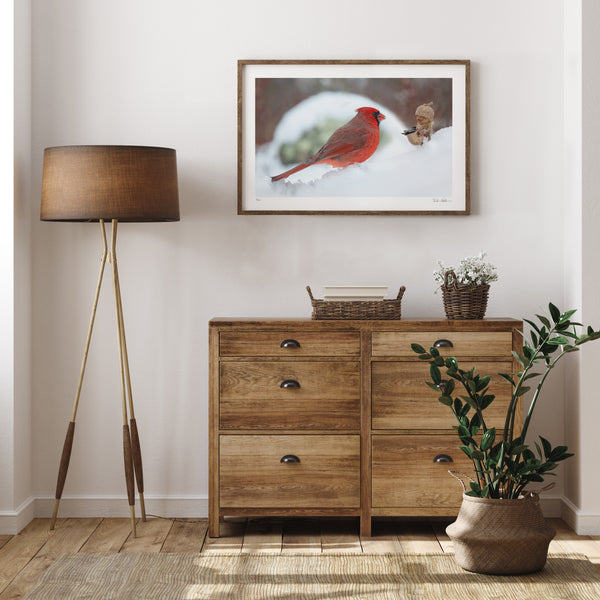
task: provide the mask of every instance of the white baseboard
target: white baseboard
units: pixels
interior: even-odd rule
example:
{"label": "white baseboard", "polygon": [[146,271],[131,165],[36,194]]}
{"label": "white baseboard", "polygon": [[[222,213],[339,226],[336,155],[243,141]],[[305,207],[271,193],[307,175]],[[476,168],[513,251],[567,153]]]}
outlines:
{"label": "white baseboard", "polygon": [[0,534],[7,535],[15,535],[21,531],[28,523],[36,517],[36,500],[32,495],[23,502],[13,511],[0,511]]}
{"label": "white baseboard", "polygon": [[579,509],[567,498],[563,498],[561,518],[579,535],[600,535],[600,515],[596,514],[583,512]]}
{"label": "white baseboard", "polygon": [[[129,517],[130,513],[127,498],[115,496],[105,497],[70,497],[66,496],[61,499],[58,516],[60,518],[107,517]],[[145,496],[146,514],[150,515],[169,518],[206,518],[208,514],[208,497],[161,497]],[[18,533],[30,522],[35,518],[51,518],[54,505],[54,497],[30,497],[25,501],[14,511],[0,511],[0,535],[14,535]],[[136,514],[140,516],[139,500],[136,495]]]}

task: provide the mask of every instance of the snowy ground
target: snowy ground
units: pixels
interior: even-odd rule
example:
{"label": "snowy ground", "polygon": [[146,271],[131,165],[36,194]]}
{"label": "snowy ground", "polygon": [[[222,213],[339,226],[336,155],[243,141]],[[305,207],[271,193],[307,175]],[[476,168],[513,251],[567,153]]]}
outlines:
{"label": "snowy ground", "polygon": [[[295,197],[299,198],[334,197],[446,197],[452,195],[452,128],[446,128],[435,132],[430,141],[420,146],[412,146],[401,132],[415,123],[404,124],[388,109],[367,97],[353,94],[323,92],[304,101],[287,112],[276,128],[273,141],[257,150],[255,172],[256,198]],[[347,122],[354,116],[355,110],[362,106],[374,106],[387,117],[380,125],[381,131],[386,133],[386,143],[381,143],[374,155],[363,163],[352,165],[344,169],[335,169],[327,165],[313,165],[281,181],[271,183],[271,177],[290,168],[279,161],[277,150],[281,144],[297,140],[305,130],[327,117]]]}

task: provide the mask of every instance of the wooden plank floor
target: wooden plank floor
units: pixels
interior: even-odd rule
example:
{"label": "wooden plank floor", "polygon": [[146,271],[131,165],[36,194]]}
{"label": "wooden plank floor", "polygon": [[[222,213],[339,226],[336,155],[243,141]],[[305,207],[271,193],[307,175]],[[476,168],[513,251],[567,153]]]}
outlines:
{"label": "wooden plank floor", "polygon": [[[207,519],[171,519],[149,518],[147,522],[137,522],[137,538],[131,538],[128,519],[85,518],[81,519],[59,519],[54,531],[49,531],[49,519],[35,519],[20,534],[13,536],[0,536],[0,600],[16,600],[23,597],[39,577],[60,554],[80,552],[190,552],[215,553],[421,553],[452,552],[452,543],[445,534],[445,527],[450,521],[430,521],[387,519],[374,519],[372,538],[359,538],[357,519],[328,519],[306,518],[284,519],[254,519],[232,518],[221,524],[221,538],[207,538]],[[560,520],[552,519],[558,533],[550,546],[550,553],[577,553],[585,555],[600,568],[600,536],[578,536]]]}

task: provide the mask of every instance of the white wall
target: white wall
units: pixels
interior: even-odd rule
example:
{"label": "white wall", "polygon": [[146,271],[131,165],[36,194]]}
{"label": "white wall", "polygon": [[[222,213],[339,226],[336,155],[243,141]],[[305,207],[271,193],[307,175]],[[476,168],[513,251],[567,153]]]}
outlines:
{"label": "white wall", "polygon": [[[32,77],[31,60],[31,0],[16,0],[15,5],[15,79],[14,134],[14,275],[14,326],[15,330],[14,345],[14,381],[14,424],[15,482],[14,497],[15,507],[24,510],[24,504],[31,502],[31,413],[32,403],[31,398],[32,376],[31,353],[32,332],[31,328],[32,312],[32,251],[31,232],[32,214],[37,214],[37,198],[32,194],[31,103]],[[31,509],[26,514],[33,514]]]}
{"label": "white wall", "polygon": [[[2,473],[2,484],[0,488],[0,511],[4,512],[13,506],[14,476],[14,455],[13,450],[14,428],[14,353],[13,349],[14,331],[14,234],[13,230],[14,214],[13,202],[5,202],[0,205],[0,280],[4,283],[0,288],[0,458],[0,473]],[[3,198],[11,199],[14,194],[14,176],[12,168],[14,152],[14,66],[12,61],[14,40],[13,25],[14,12],[12,3],[4,3],[0,9],[0,36],[1,50],[0,75],[2,83],[1,92],[2,111],[0,115],[0,184]]]}
{"label": "white wall", "polygon": [[[484,249],[498,266],[502,277],[493,287],[487,316],[531,316],[552,301],[562,306],[565,299],[564,204],[564,159],[563,0],[507,0],[501,6],[476,0],[428,1],[426,16],[419,2],[376,0],[365,10],[337,0],[326,3],[306,0],[301,11],[276,0],[206,2],[143,0],[33,0],[33,329],[33,492],[40,497],[52,496],[60,451],[70,413],[100,255],[98,225],[39,223],[37,217],[43,147],[66,144],[142,144],[172,146],[178,151],[182,222],[175,224],[121,225],[119,261],[137,418],[143,445],[146,490],[151,510],[175,510],[186,499],[186,515],[204,512],[207,489],[207,320],[214,316],[310,316],[310,305],[303,286],[338,282],[407,285],[402,316],[442,316],[441,297],[435,294],[431,273],[438,259],[451,262]],[[236,216],[236,60],[243,58],[469,58],[471,62],[471,217]],[[120,396],[112,299],[107,288],[102,295],[78,420],[75,445],[64,497],[95,499],[109,512],[112,498],[124,496],[120,439]],[[563,440],[563,397],[561,384],[550,388],[533,426],[558,443]],[[171,501],[151,505],[152,497]]]}
{"label": "white wall", "polygon": [[[598,137],[600,133],[600,119],[597,108],[600,95],[600,81],[598,77],[598,41],[600,34],[600,4],[586,0],[583,5],[582,34],[582,102],[581,106],[582,122],[582,237],[582,314],[586,322],[594,323],[597,330],[600,323],[600,279],[598,265],[600,253],[600,200],[598,192],[600,188],[600,174],[598,168]],[[600,347],[596,344],[582,352],[579,402],[576,414],[577,425],[569,441],[577,444],[580,452],[579,469],[568,491],[568,497],[573,503],[577,518],[570,520],[582,531],[596,533],[600,532],[600,480],[598,476],[598,424],[600,420],[600,407],[597,377],[597,366],[600,360]],[[567,394],[565,398],[565,405],[570,412],[572,398]]]}
{"label": "white wall", "polygon": [[0,75],[2,90],[0,97],[1,116],[0,129],[0,186],[3,200],[0,210],[0,336],[0,531],[16,534],[34,515],[34,507],[31,495],[31,240],[30,188],[31,180],[31,4],[29,0],[3,3],[0,9],[1,46]]}

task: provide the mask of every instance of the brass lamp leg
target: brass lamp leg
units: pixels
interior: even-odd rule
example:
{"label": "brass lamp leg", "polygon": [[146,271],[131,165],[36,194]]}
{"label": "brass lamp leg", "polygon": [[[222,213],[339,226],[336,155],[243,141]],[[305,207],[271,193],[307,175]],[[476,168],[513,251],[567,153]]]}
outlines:
{"label": "brass lamp leg", "polygon": [[75,425],[75,421],[79,403],[83,379],[85,371],[98,302],[104,270],[107,258],[107,244],[104,221],[100,220],[101,233],[103,244],[103,251],[97,284],[85,346],[79,377],[71,420],[68,426],[67,433],[65,439],[58,473],[53,513],[49,529],[53,530],[55,526],[60,501],[62,494],[71,456]]}
{"label": "brass lamp leg", "polygon": [[120,316],[120,302],[118,280],[118,273],[116,253],[116,248],[117,220],[112,220],[111,243],[111,258],[113,278],[113,286],[117,326],[119,357],[122,398],[123,432],[123,443],[125,475],[132,530],[133,536],[136,537],[135,507],[134,480],[131,440],[128,422],[126,389],[125,380],[124,355],[124,347],[122,331],[122,322]]}
{"label": "brass lamp leg", "polygon": [[[128,401],[132,456],[136,481],[139,495],[142,520],[146,522],[146,514],[144,498],[144,489],[142,459],[140,442],[134,410],[131,381],[126,340],[121,296],[120,283],[115,260],[114,277],[114,284],[116,289],[117,307],[117,315],[119,326],[119,334],[122,342],[123,354],[123,363],[127,392]],[[116,222],[114,226],[116,229]]]}

